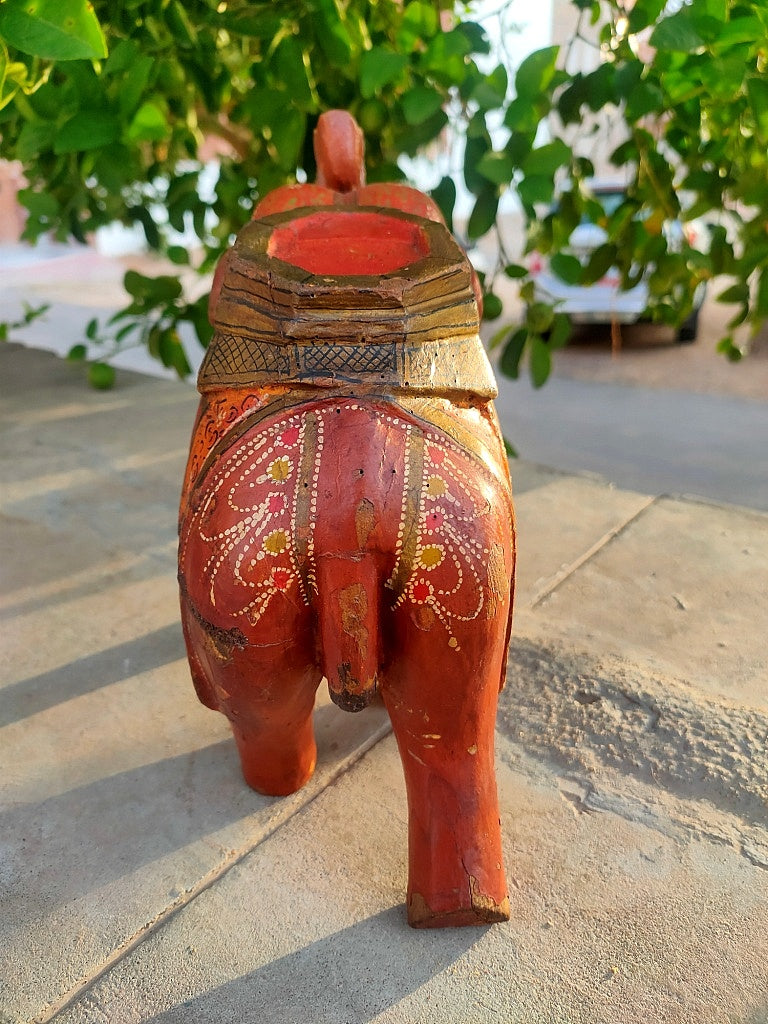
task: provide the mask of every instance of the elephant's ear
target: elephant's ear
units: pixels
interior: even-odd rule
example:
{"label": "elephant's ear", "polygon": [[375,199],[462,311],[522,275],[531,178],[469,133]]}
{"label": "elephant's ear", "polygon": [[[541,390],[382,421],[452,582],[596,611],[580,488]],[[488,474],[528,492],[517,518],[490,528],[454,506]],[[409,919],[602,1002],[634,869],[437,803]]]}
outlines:
{"label": "elephant's ear", "polygon": [[403,211],[410,214],[444,224],[444,218],[436,203],[428,196],[415,188],[399,183],[375,183],[363,187],[358,194],[358,203],[362,206],[386,207]]}
{"label": "elephant's ear", "polygon": [[291,184],[282,186],[267,194],[254,208],[252,219],[260,219],[269,215],[306,207],[323,206],[333,206],[336,200],[336,193],[331,189],[317,184]]}

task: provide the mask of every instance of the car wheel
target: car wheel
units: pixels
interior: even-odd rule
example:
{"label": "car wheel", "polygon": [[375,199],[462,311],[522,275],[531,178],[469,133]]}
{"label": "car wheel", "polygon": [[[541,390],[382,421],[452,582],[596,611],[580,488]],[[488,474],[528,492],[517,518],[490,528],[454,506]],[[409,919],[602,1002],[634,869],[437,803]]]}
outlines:
{"label": "car wheel", "polygon": [[676,341],[679,344],[694,343],[697,337],[700,308],[695,309],[677,330]]}

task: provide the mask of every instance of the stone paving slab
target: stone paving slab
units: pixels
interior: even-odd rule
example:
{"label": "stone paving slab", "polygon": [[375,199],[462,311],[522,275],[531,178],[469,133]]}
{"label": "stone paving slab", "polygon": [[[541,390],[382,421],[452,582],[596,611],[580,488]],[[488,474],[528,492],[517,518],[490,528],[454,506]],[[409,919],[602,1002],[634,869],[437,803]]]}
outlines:
{"label": "stone paving slab", "polygon": [[[649,811],[639,822],[627,797],[614,793],[611,807],[594,797],[587,803],[578,781],[522,759],[504,738],[499,741],[499,785],[513,918],[508,924],[478,929],[414,932],[405,923],[405,799],[395,742],[390,736],[212,887],[165,922],[59,1017],[63,1024],[466,1024],[467,1021],[504,1021],[505,1024],[723,1024],[765,1021],[768,1016],[768,875],[737,853],[688,831],[641,789],[634,795]],[[612,793],[607,783],[600,794],[606,803]]]}
{"label": "stone paving slab", "polygon": [[653,500],[646,495],[612,488],[597,477],[575,477],[523,462],[512,461],[511,466],[519,542],[516,572],[516,600],[518,608],[532,605],[543,599],[586,560],[615,536]]}
{"label": "stone paving slab", "polygon": [[581,566],[537,602],[526,629],[566,637],[588,651],[609,653],[682,679],[701,691],[765,710],[768,702],[768,514],[698,502],[659,497],[623,528],[620,537],[610,539]]}

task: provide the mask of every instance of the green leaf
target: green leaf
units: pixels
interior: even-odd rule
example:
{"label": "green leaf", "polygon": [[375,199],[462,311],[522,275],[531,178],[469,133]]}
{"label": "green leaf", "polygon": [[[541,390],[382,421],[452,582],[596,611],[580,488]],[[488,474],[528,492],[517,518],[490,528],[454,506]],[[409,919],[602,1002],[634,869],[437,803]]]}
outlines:
{"label": "green leaf", "polygon": [[303,147],[306,129],[306,120],[304,115],[295,108],[287,107],[278,121],[272,125],[272,142],[278,154],[278,162],[281,168],[286,171],[294,171]]}
{"label": "green leaf", "polygon": [[411,155],[416,155],[420,148],[426,145],[437,137],[448,123],[448,114],[441,108],[421,124],[409,126],[398,135],[398,142],[402,152]]}
{"label": "green leaf", "polygon": [[191,371],[178,332],[173,326],[158,331],[155,337],[158,356],[165,367],[175,369],[178,375],[184,379]]}
{"label": "green leaf", "polygon": [[57,155],[100,148],[116,141],[120,137],[121,124],[117,118],[105,112],[81,111],[65,123],[56,134],[53,149]]}
{"label": "green leaf", "polygon": [[507,143],[504,151],[514,163],[515,167],[519,168],[531,151],[535,140],[536,131],[524,132],[513,131]]}
{"label": "green leaf", "polygon": [[502,436],[505,452],[508,458],[518,458],[518,453],[516,449],[507,438],[506,436]]}
{"label": "green leaf", "polygon": [[666,5],[667,0],[637,0],[630,11],[629,16],[628,33],[635,34],[645,28],[656,23],[663,10]]}
{"label": "green leaf", "polygon": [[488,350],[492,352],[500,345],[508,340],[515,329],[508,324],[506,324],[495,331],[488,341],[487,346]]}
{"label": "green leaf", "polygon": [[159,231],[150,211],[146,206],[141,205],[137,206],[129,206],[125,209],[128,216],[142,225],[148,245],[153,249],[159,248],[161,241]]}
{"label": "green leaf", "polygon": [[653,82],[641,81],[628,96],[626,103],[626,118],[631,123],[639,120],[649,114],[664,111],[664,97],[660,88]]}
{"label": "green leaf", "polygon": [[503,313],[503,302],[498,296],[491,292],[488,292],[483,295],[483,320],[490,321],[497,319]]}
{"label": "green leaf", "polygon": [[522,202],[527,208],[531,209],[538,204],[552,204],[554,192],[554,182],[552,176],[527,176],[518,183],[518,193]]}
{"label": "green leaf", "polygon": [[504,269],[504,273],[509,277],[513,279],[520,279],[526,277],[528,273],[528,270],[525,266],[516,264],[507,264]]}
{"label": "green leaf", "polygon": [[121,115],[126,119],[137,109],[155,63],[150,56],[142,56],[135,59],[121,81],[118,99]]}
{"label": "green leaf", "polygon": [[130,295],[139,300],[155,303],[172,301],[181,295],[182,289],[180,280],[176,277],[169,275],[162,275],[155,277],[149,277],[130,269],[124,276],[123,281],[124,288]]}
{"label": "green leaf", "polygon": [[554,77],[557,58],[559,54],[559,46],[551,46],[536,51],[525,58],[518,69],[515,79],[515,84],[517,96],[534,102],[544,93]]}
{"label": "green leaf", "polygon": [[586,101],[593,112],[597,112],[614,100],[616,92],[616,69],[614,64],[606,62],[601,64],[596,70],[585,76],[584,83],[586,94]]}
{"label": "green leaf", "polygon": [[747,304],[749,300],[749,289],[746,282],[738,282],[719,293],[716,298],[718,302],[729,304],[733,304],[738,303],[743,304]]}
{"label": "green leaf", "polygon": [[578,122],[580,118],[582,105],[587,102],[588,90],[586,78],[581,72],[576,72],[573,77],[570,85],[561,92],[557,100],[557,112],[565,125]]}
{"label": "green leaf", "polygon": [[21,52],[44,59],[66,61],[80,59],[99,59],[107,56],[106,43],[91,3],[86,0],[4,0],[0,6],[0,36]]}
{"label": "green leaf", "polygon": [[624,61],[616,70],[614,77],[614,87],[618,98],[628,99],[641,81],[645,65],[638,59]]}
{"label": "green leaf", "polygon": [[719,341],[716,347],[717,351],[723,354],[732,362],[737,362],[742,359],[744,354],[742,350],[735,345],[732,336],[727,336]]}
{"label": "green leaf", "polygon": [[560,313],[556,313],[553,319],[549,335],[548,342],[550,349],[557,349],[562,348],[566,345],[572,334],[572,324],[570,319],[566,314]]}
{"label": "green leaf", "polygon": [[208,295],[203,295],[196,303],[188,307],[187,315],[194,329],[201,346],[206,350],[214,334],[213,328],[209,321],[207,309],[208,305]]}
{"label": "green leaf", "polygon": [[478,168],[483,158],[491,149],[490,138],[486,131],[481,135],[468,137],[465,148],[464,161],[464,179],[468,189],[476,195],[488,188],[488,180],[478,172]]}
{"label": "green leaf", "polygon": [[404,52],[412,52],[421,41],[430,39],[439,31],[439,22],[437,12],[434,4],[420,0],[414,0],[406,6],[401,24],[398,31],[397,40],[399,49]]}
{"label": "green leaf", "polygon": [[599,281],[608,271],[615,264],[617,255],[615,246],[609,243],[605,243],[595,249],[591,256],[584,274],[584,283],[593,283]]}
{"label": "green leaf", "polygon": [[364,52],[360,64],[360,90],[363,98],[370,98],[384,87],[398,79],[401,74],[408,64],[408,58],[403,54],[380,47]]}
{"label": "green leaf", "polygon": [[472,91],[470,99],[484,109],[491,109],[501,107],[505,100],[508,87],[508,78],[506,68],[500,64],[491,74],[484,77]]}
{"label": "green leaf", "polygon": [[507,108],[504,121],[506,127],[510,128],[514,132],[535,133],[541,119],[541,116],[535,104],[526,99],[519,98],[512,101]]}
{"label": "green leaf", "polygon": [[271,42],[281,30],[283,20],[279,13],[270,14],[257,8],[253,10],[231,11],[225,9],[218,14],[217,24],[236,35],[249,36]]}
{"label": "green leaf", "polygon": [[763,142],[768,143],[768,81],[764,78],[750,77],[747,82],[747,91],[750,105],[755,121],[757,134]]}
{"label": "green leaf", "polygon": [[545,302],[534,302],[527,307],[526,314],[526,322],[530,333],[541,336],[547,333],[550,329],[552,325],[554,317],[554,311],[552,306]]}
{"label": "green leaf", "polygon": [[57,130],[55,122],[39,120],[26,122],[20,132],[16,149],[16,156],[24,163],[30,162],[39,156],[44,152],[53,148]]}
{"label": "green leaf", "polygon": [[116,374],[114,367],[102,362],[93,362],[88,367],[88,379],[91,386],[96,389],[101,390],[106,390],[110,389],[114,386]]}
{"label": "green leaf", "polygon": [[457,194],[455,182],[451,177],[445,176],[441,180],[437,187],[430,192],[431,196],[437,204],[450,230],[452,231],[453,217],[453,212]]}
{"label": "green leaf", "polygon": [[467,21],[463,21],[456,27],[456,31],[461,33],[466,39],[470,52],[477,54],[489,54],[491,51],[491,45],[486,32],[482,25],[474,22]]}
{"label": "green leaf", "polygon": [[650,41],[651,45],[660,50],[694,53],[704,46],[704,41],[698,31],[690,9],[685,7],[679,11],[660,21],[652,33]]}
{"label": "green leaf", "polygon": [[488,188],[479,194],[469,219],[467,230],[467,234],[470,239],[476,239],[481,237],[494,225],[498,206],[498,191],[494,188]]}
{"label": "green leaf", "polygon": [[477,165],[478,173],[493,183],[499,185],[508,184],[511,180],[516,168],[516,162],[506,153],[490,152],[484,155]]}
{"label": "green leaf", "polygon": [[469,51],[469,47],[465,35],[455,30],[447,33],[442,32],[437,34],[431,41],[422,59],[424,69],[430,72],[435,80],[446,87],[461,85],[467,73],[467,66],[465,59]]}
{"label": "green leaf", "polygon": [[722,52],[743,43],[753,43],[765,35],[765,27],[758,16],[736,16],[721,27],[716,41],[713,46],[714,52]]}
{"label": "green leaf", "polygon": [[502,373],[513,379],[517,379],[519,375],[519,370],[521,358],[528,338],[528,332],[526,328],[522,327],[513,333],[506,345],[499,360],[499,367]]}
{"label": "green leaf", "polygon": [[580,283],[582,272],[582,266],[579,260],[575,256],[564,253],[557,253],[551,257],[550,266],[554,274],[567,284],[572,285],[576,285]]}
{"label": "green leaf", "polygon": [[421,124],[442,108],[444,97],[442,93],[425,86],[419,86],[405,93],[401,98],[401,105],[406,122],[410,125]]}
{"label": "green leaf", "polygon": [[173,246],[169,246],[166,252],[169,259],[176,265],[187,265],[190,263],[188,250],[182,246],[174,245]]}
{"label": "green leaf", "polygon": [[156,103],[148,101],[140,106],[127,129],[126,134],[127,140],[131,142],[161,142],[170,136],[171,129],[163,109]]}
{"label": "green leaf", "polygon": [[557,170],[571,161],[571,150],[560,138],[552,142],[532,150],[522,163],[522,169],[526,175],[531,177],[538,176],[554,177]]}
{"label": "green leaf", "polygon": [[755,311],[758,317],[763,318],[768,318],[768,267],[764,267],[761,271],[755,299]]}
{"label": "green leaf", "polygon": [[80,343],[72,346],[69,350],[66,356],[66,359],[71,362],[81,362],[86,359],[87,352],[87,348],[85,344]]}
{"label": "green leaf", "polygon": [[529,347],[529,368],[532,382],[535,388],[540,388],[547,380],[551,371],[551,353],[549,347],[541,337],[534,335],[530,338]]}
{"label": "green leaf", "polygon": [[181,3],[177,0],[170,0],[166,7],[165,14],[168,25],[174,40],[175,45],[190,49],[194,48],[197,43],[197,32]]}
{"label": "green leaf", "polygon": [[354,50],[354,46],[339,5],[335,0],[315,0],[319,22],[317,36],[319,44],[328,59],[336,68],[347,68],[351,62]]}
{"label": "green leaf", "polygon": [[59,212],[59,205],[56,199],[49,191],[35,191],[29,187],[18,192],[18,197],[23,206],[28,210],[31,216],[42,219],[51,219],[57,216]]}
{"label": "green leaf", "polygon": [[273,55],[273,64],[275,76],[289,95],[294,106],[305,111],[312,109],[314,103],[311,83],[308,77],[308,59],[305,64],[305,53],[300,43],[294,36],[289,36],[282,41]]}

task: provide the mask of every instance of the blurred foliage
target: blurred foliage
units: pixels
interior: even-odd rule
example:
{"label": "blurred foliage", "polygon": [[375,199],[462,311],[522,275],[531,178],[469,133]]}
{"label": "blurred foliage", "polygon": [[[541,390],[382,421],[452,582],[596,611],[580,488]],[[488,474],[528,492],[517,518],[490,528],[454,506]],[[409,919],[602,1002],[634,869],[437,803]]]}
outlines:
{"label": "blurred foliage", "polygon": [[[440,0],[98,0],[0,0],[0,133],[3,157],[21,160],[29,184],[19,197],[29,213],[24,236],[80,239],[113,222],[140,226],[148,246],[181,267],[208,273],[261,196],[287,181],[314,179],[312,133],[319,114],[329,108],[349,108],[365,131],[368,180],[401,179],[399,157],[417,154],[449,132],[460,140],[461,172],[474,203],[463,233],[470,242],[496,230],[500,199],[506,190],[517,192],[527,218],[529,249],[547,255],[564,280],[587,284],[615,266],[628,286],[647,273],[653,317],[678,324],[690,314],[695,288],[717,276],[731,279],[722,299],[739,307],[730,330],[745,322],[756,328],[768,315],[768,77],[768,11],[763,0],[694,0],[669,12],[662,0],[636,0],[630,11],[620,0],[572,0],[580,19],[574,38],[593,37],[601,58],[594,71],[565,72],[567,54],[552,46],[529,55],[513,72],[491,59],[489,38],[469,4]],[[150,278],[131,272],[124,281],[132,302],[104,328],[94,322],[70,358],[87,359],[95,349],[104,361],[126,344],[140,344],[183,377],[190,371],[179,331],[188,324],[204,347],[211,337],[203,300],[186,301],[178,275]],[[498,267],[484,277],[486,318],[494,319],[504,312],[494,289],[501,274],[518,282],[526,307],[525,323],[503,327],[495,336],[502,371],[516,377],[524,357],[537,386],[548,376],[553,351],[567,342],[569,322],[554,309],[535,301],[526,263],[509,259],[501,246]],[[593,168],[573,130],[606,110],[626,122],[625,140],[611,157],[630,183],[625,201],[609,218],[587,189]],[[603,226],[608,238],[584,267],[568,251],[568,236],[586,215]],[[711,243],[703,249],[671,242],[663,223],[684,216],[711,220]],[[450,225],[456,187],[448,174],[433,192]],[[203,156],[215,142],[221,168],[213,187],[205,186]],[[719,345],[731,359],[741,354],[730,333]],[[92,383],[109,386],[109,373],[98,369]]]}

